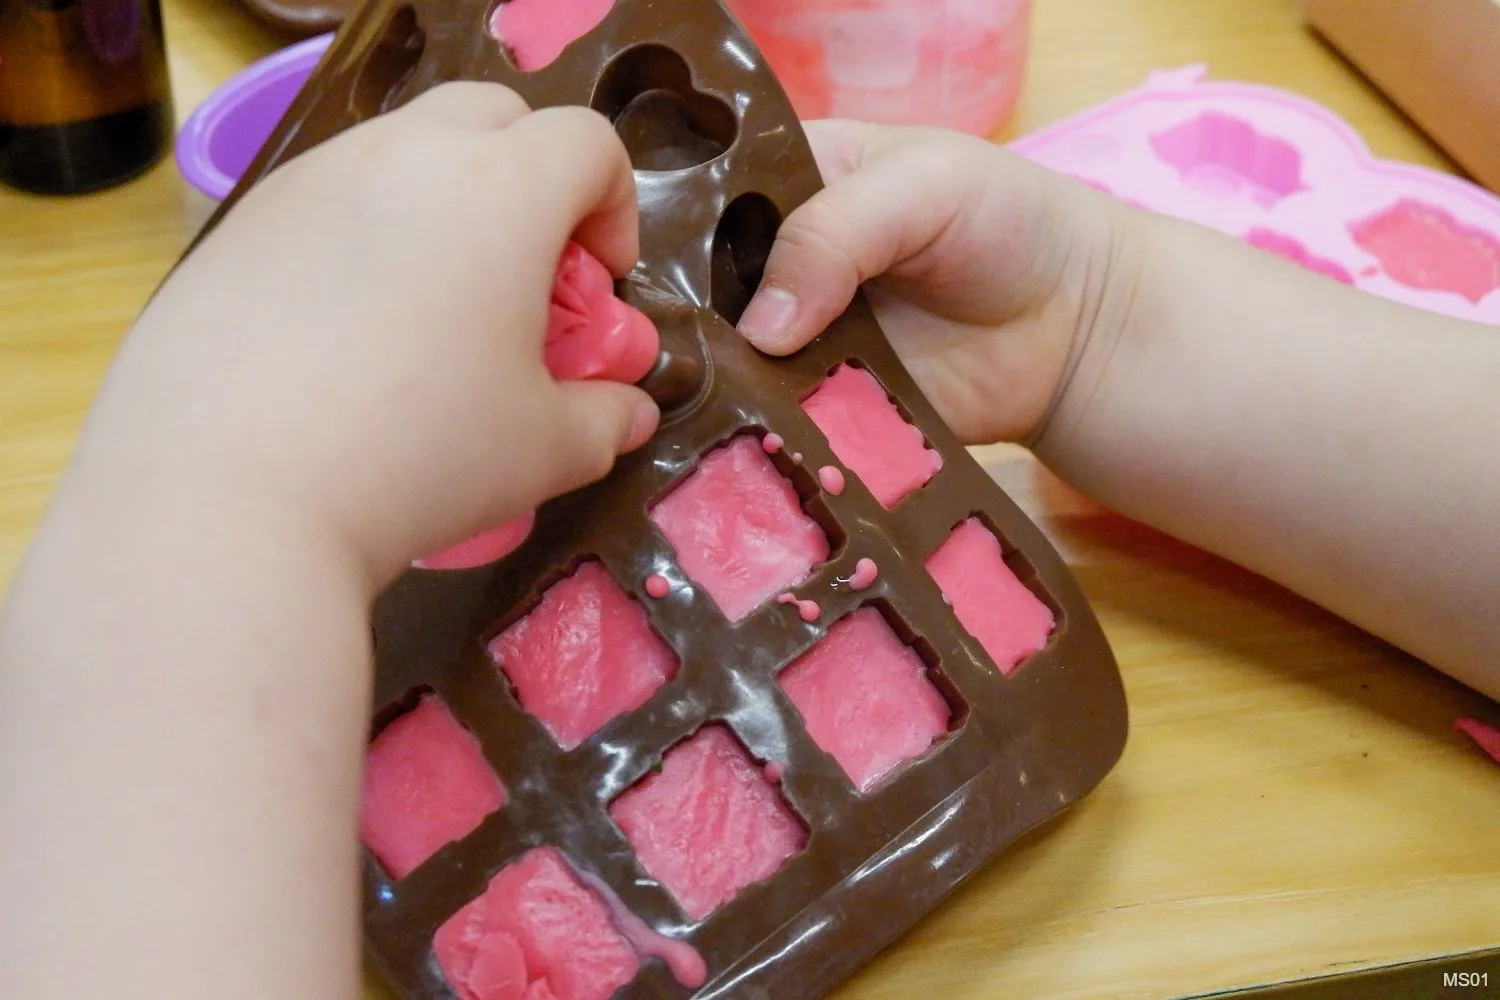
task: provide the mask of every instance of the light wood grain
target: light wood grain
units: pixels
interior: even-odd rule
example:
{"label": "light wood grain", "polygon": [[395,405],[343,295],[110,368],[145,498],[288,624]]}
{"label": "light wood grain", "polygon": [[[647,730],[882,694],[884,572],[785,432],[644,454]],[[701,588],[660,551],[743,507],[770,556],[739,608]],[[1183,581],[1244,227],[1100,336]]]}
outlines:
{"label": "light wood grain", "polygon": [[[1495,706],[1255,577],[1089,506],[1014,449],[996,448],[981,455],[1067,553],[1117,649],[1131,700],[1133,729],[1125,760],[1094,796],[995,864],[837,994],[840,1000],[1169,997],[1500,944],[1500,772],[1450,731],[1455,715],[1496,712]],[[211,207],[181,183],[169,162],[133,186],[62,203],[0,192],[0,578],[8,576],[42,510],[111,353],[139,308]],[[1378,154],[1441,167],[1447,162],[1337,58],[1300,28],[1292,0],[1038,0],[1031,81],[1012,133],[1046,124],[1141,83],[1152,69],[1204,61],[1216,77],[1268,82],[1314,96],[1353,123]],[[170,0],[168,9],[177,97],[184,112],[245,62],[283,42],[222,0]]]}

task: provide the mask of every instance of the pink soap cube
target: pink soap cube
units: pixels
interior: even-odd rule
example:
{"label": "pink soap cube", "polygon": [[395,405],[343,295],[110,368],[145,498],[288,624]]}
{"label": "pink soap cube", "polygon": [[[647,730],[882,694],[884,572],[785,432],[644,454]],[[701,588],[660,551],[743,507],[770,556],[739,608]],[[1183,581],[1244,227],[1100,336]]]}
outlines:
{"label": "pink soap cube", "polygon": [[1011,675],[1025,659],[1044,648],[1056,621],[1050,609],[1018,579],[1005,563],[1000,542],[978,519],[971,518],[960,525],[927,561],[925,566],[944,594],[961,624],[983,647],[1003,674]]}
{"label": "pink soap cube", "polygon": [[778,473],[761,445],[752,436],[742,436],[704,456],[697,470],[652,510],[651,518],[674,548],[685,574],[704,588],[731,621],[739,621],[767,600],[804,580],[829,554],[829,542],[823,531],[801,508],[794,487]]}
{"label": "pink soap cube", "polygon": [[585,886],[557,850],[538,847],[504,868],[491,880],[485,892],[458,911],[439,928],[433,942],[435,956],[447,982],[463,1000],[605,1000],[639,972],[638,955],[614,924],[609,909],[594,891]]}
{"label": "pink soap cube", "polygon": [[573,749],[616,716],[640,707],[677,672],[676,654],[652,631],[644,609],[616,584],[600,562],[585,562],[574,574],[549,588],[536,608],[491,642],[490,652],[515,689],[523,707],[538,718],[564,749]]}
{"label": "pink soap cube", "polygon": [[506,790],[485,759],[476,738],[455,719],[437,696],[423,695],[416,707],[390,723],[372,742],[367,752],[363,782],[360,824],[362,841],[394,879],[402,879],[443,846],[466,837],[505,802]]}
{"label": "pink soap cube", "polygon": [[516,67],[523,71],[534,71],[552,64],[569,45],[601,24],[612,9],[614,0],[507,0],[496,7],[490,23],[490,34],[505,47]]}
{"label": "pink soap cube", "polygon": [[748,886],[768,878],[806,845],[806,829],[727,727],[711,724],[665,754],[660,772],[647,777],[614,801],[609,813],[634,848],[644,869],[672,893],[690,917],[704,918]]}
{"label": "pink soap cube", "polygon": [[942,455],[926,446],[921,430],[907,422],[872,375],[864,369],[843,364],[802,404],[806,413],[826,436],[835,455],[864,482],[879,503],[888,510],[929,481],[942,467]]}
{"label": "pink soap cube", "polygon": [[915,651],[903,643],[879,611],[866,606],[832,625],[825,638],[780,675],[780,685],[795,705],[815,743],[835,758],[860,791],[866,791],[899,765],[922,754],[947,731],[953,711],[930,680],[925,665]]}

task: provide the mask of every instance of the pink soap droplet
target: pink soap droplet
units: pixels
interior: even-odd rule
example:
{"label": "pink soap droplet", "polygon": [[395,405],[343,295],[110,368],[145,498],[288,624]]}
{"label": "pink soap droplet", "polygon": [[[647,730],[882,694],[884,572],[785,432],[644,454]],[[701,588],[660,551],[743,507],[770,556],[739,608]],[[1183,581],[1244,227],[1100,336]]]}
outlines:
{"label": "pink soap droplet", "polygon": [[817,621],[821,616],[821,609],[817,602],[810,600],[798,601],[798,609],[800,617],[806,622],[811,623]]}
{"label": "pink soap droplet", "polygon": [[825,491],[834,496],[839,496],[844,492],[846,485],[845,477],[839,468],[831,466],[824,466],[818,470],[819,481]]}
{"label": "pink soap droplet", "polygon": [[653,574],[646,579],[645,586],[646,594],[655,599],[663,599],[669,595],[671,588],[669,581],[664,577],[658,574]]}
{"label": "pink soap droplet", "polygon": [[783,438],[779,435],[773,433],[769,433],[762,438],[762,447],[766,454],[775,454],[779,452],[783,449],[785,443]]}
{"label": "pink soap droplet", "polygon": [[792,457],[794,462],[799,464],[803,462],[803,457],[802,453],[798,452],[793,454]]}
{"label": "pink soap droplet", "polygon": [[863,591],[873,585],[878,576],[878,567],[875,561],[869,558],[861,558],[856,564],[855,570],[848,582],[851,589],[855,591]]}
{"label": "pink soap droplet", "polygon": [[793,593],[787,592],[777,596],[776,603],[784,605],[794,605],[798,602],[798,598]]}
{"label": "pink soap droplet", "polygon": [[785,772],[785,765],[780,762],[770,762],[765,766],[764,771],[765,778],[770,782],[774,784],[779,784]]}

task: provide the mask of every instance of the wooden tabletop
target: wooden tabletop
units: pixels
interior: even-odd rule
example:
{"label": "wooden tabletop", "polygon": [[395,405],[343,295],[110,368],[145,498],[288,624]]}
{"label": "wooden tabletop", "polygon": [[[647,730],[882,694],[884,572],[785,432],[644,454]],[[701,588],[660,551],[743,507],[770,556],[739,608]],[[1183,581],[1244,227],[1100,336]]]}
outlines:
{"label": "wooden tabletop", "polygon": [[[1450,729],[1456,715],[1500,716],[1496,706],[1256,577],[1079,501],[1019,451],[997,447],[982,457],[1064,549],[1116,648],[1131,700],[1132,734],[1123,762],[1090,799],[1001,859],[836,995],[843,1000],[1172,997],[1500,946],[1500,770]],[[210,210],[167,163],[134,184],[98,196],[55,202],[0,191],[0,579],[7,578],[36,524],[112,351],[153,287]],[[1380,155],[1446,168],[1446,161],[1343,63],[1300,28],[1294,0],[1037,0],[1033,68],[1014,132],[1042,126],[1140,84],[1151,70],[1204,60],[1215,77],[1271,83],[1316,98],[1350,121]],[[224,0],[168,0],[168,30],[180,113],[250,60],[287,41],[254,23]]]}

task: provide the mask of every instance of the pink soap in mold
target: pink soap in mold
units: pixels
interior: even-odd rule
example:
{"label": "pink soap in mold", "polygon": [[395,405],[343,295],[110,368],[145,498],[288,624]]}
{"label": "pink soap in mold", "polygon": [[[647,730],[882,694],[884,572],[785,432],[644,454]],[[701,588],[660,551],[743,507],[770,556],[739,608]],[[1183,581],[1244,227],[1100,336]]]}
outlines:
{"label": "pink soap in mold", "polygon": [[651,519],[673,547],[682,570],[691,580],[702,586],[731,621],[739,621],[777,593],[806,579],[814,567],[828,558],[831,546],[822,529],[802,509],[793,486],[777,471],[761,445],[753,436],[743,435],[704,456],[696,470],[651,510]]}
{"label": "pink soap in mold", "polygon": [[1442,291],[1457,294],[1476,304],[1500,286],[1500,240],[1479,229],[1460,224],[1452,215],[1436,207],[1406,197],[1379,214],[1356,224],[1351,231],[1356,243],[1378,259],[1389,277],[1413,289]]}
{"label": "pink soap in mold", "polygon": [[804,410],[827,438],[834,453],[867,486],[880,504],[888,509],[925,484],[942,468],[942,454],[926,446],[921,430],[908,423],[873,376],[864,369],[845,364],[836,369],[803,404]]}
{"label": "pink soap in mold", "polygon": [[1469,182],[1439,171],[1376,158],[1348,124],[1324,107],[1292,93],[1256,85],[1206,80],[1202,65],[1154,73],[1143,87],[1011,143],[1014,152],[1149,210],[1205,225],[1371,294],[1477,323],[1500,324],[1500,198]]}
{"label": "pink soap in mold", "polygon": [[678,662],[674,653],[651,628],[644,610],[619,587],[600,563],[592,560],[546,591],[539,604],[490,643],[490,653],[515,689],[522,706],[540,720],[564,750],[573,749],[615,717],[639,707],[676,674]]}
{"label": "pink soap in mold", "polygon": [[1016,577],[1004,560],[1000,541],[980,520],[972,518],[962,523],[926,562],[926,567],[962,625],[982,646],[1005,676],[1014,673],[1027,658],[1044,648],[1055,625],[1054,613]]}
{"label": "pink soap in mold", "polygon": [[613,0],[506,0],[496,8],[490,22],[490,35],[503,46],[518,69],[529,72],[541,69],[553,63],[567,47],[602,23],[613,7]]}
{"label": "pink soap in mold", "polygon": [[948,731],[953,710],[929,678],[926,665],[914,650],[904,644],[877,608],[865,606],[831,626],[826,637],[783,672],[778,683],[799,711],[813,740],[836,760],[858,789],[867,791],[893,770],[925,752]]}
{"label": "pink soap in mold", "polygon": [[769,878],[806,845],[806,830],[765,774],[725,726],[712,723],[666,753],[659,772],[649,775],[616,799],[609,809],[612,819],[631,843],[644,870],[669,890],[690,917],[697,920],[710,914],[751,885]]}
{"label": "pink soap in mold", "polygon": [[581,880],[555,848],[537,848],[505,867],[492,879],[482,895],[468,903],[441,926],[434,937],[433,950],[443,976],[462,1000],[605,1000],[636,976],[641,960],[614,922],[608,905]]}
{"label": "pink soap in mold", "polygon": [[475,736],[462,726],[435,695],[422,695],[416,706],[387,725],[368,747],[363,780],[360,820],[361,840],[394,879],[403,879],[439,849],[472,833],[491,814],[503,806],[507,792],[485,759]]}

